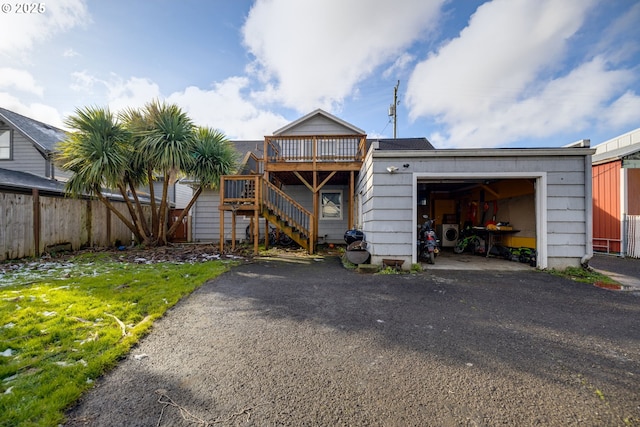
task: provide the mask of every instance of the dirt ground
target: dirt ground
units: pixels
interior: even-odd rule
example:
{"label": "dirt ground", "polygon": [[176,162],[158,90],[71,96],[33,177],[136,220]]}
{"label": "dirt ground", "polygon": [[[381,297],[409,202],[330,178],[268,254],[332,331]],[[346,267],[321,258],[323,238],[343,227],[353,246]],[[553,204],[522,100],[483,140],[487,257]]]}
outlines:
{"label": "dirt ground", "polygon": [[365,275],[344,269],[335,256],[320,261],[294,256],[283,259],[254,259],[209,282],[171,309],[118,367],[96,383],[96,387],[68,412],[67,426],[265,426],[270,425],[465,426],[522,425],[617,426],[640,425],[640,298],[637,294],[605,290],[536,271],[426,271],[418,274]]}

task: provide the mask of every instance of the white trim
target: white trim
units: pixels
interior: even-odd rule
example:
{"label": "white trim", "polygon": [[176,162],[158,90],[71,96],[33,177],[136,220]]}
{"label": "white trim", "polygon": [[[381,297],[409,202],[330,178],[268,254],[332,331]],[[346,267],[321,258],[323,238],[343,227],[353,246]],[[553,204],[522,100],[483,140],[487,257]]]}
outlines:
{"label": "white trim", "polygon": [[[334,221],[343,220],[343,215],[345,202],[344,199],[344,195],[343,191],[339,189],[333,190],[320,190],[320,220],[327,221]],[[327,193],[338,193],[340,196],[340,204],[339,208],[340,212],[340,217],[324,217],[324,212],[323,207],[324,205],[322,201],[323,199],[322,195]]]}
{"label": "white trim", "polygon": [[416,243],[418,238],[417,207],[418,205],[417,192],[418,179],[430,178],[445,179],[515,179],[532,178],[536,179],[535,187],[536,225],[536,235],[537,267],[545,270],[548,266],[547,241],[547,172],[498,172],[488,173],[480,172],[458,173],[441,173],[413,172],[412,184],[413,216],[412,220],[413,238],[412,263],[417,263],[417,247]]}

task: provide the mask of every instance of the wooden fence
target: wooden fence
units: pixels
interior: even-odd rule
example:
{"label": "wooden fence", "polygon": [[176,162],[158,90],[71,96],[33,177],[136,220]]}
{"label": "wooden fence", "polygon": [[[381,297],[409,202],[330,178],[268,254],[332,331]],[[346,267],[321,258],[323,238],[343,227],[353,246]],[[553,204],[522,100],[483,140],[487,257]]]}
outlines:
{"label": "wooden fence", "polygon": [[[76,250],[87,247],[103,247],[112,246],[119,242],[124,245],[129,245],[132,240],[132,233],[115,214],[110,211],[99,200],[75,199],[41,195],[35,189],[31,194],[4,192],[0,192],[0,260],[39,256],[46,252],[64,249]],[[124,202],[111,201],[127,218],[129,214]]]}

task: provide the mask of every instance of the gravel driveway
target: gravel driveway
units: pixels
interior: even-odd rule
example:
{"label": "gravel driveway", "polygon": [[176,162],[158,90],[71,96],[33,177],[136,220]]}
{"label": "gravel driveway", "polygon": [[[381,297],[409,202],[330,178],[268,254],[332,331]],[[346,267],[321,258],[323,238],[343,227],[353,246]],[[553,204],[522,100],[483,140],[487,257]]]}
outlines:
{"label": "gravel driveway", "polygon": [[318,261],[294,258],[287,260],[258,260],[238,267],[203,286],[172,309],[124,360],[69,412],[67,426],[187,426],[202,425],[265,426],[280,425],[453,426],[534,425],[613,426],[640,425],[640,298],[637,294],[611,291],[577,283],[534,270],[516,272],[431,270],[419,274],[363,275],[343,269],[336,257]]}

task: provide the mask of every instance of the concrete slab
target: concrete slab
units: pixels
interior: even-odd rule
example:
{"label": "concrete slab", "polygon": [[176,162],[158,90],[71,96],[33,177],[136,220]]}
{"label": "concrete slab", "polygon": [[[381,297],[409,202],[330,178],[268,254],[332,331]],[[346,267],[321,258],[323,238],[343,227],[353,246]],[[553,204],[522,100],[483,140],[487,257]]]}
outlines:
{"label": "concrete slab", "polygon": [[423,270],[488,270],[511,271],[529,271],[535,269],[528,264],[506,260],[494,257],[487,257],[479,255],[474,255],[466,253],[462,254],[455,254],[452,250],[443,249],[438,255],[435,260],[435,264],[432,265],[425,262],[421,263]]}

